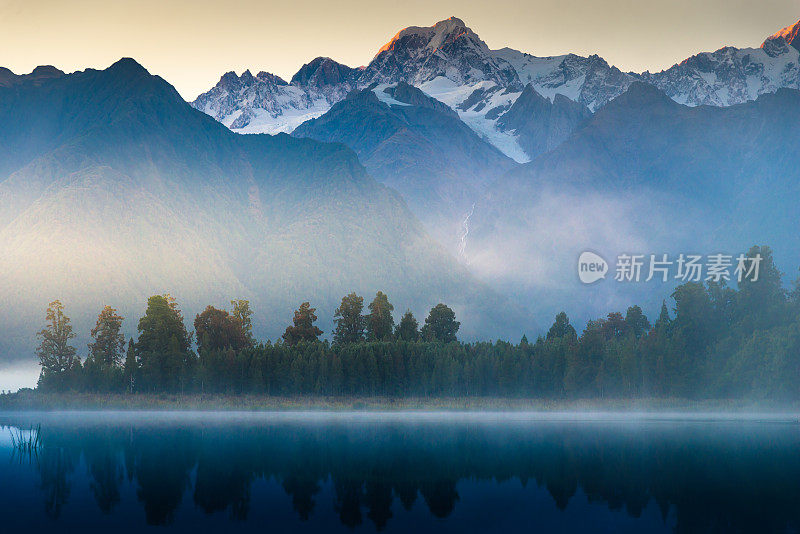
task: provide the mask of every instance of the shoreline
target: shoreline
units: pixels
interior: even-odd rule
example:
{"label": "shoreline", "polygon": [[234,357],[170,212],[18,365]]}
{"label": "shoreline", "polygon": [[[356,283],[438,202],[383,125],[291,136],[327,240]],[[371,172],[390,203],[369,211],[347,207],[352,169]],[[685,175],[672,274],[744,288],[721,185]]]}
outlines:
{"label": "shoreline", "polygon": [[694,400],[679,398],[599,399],[543,399],[488,397],[418,397],[398,398],[380,397],[268,396],[264,395],[138,394],[94,394],[72,393],[55,394],[26,391],[18,393],[0,395],[0,412],[127,411],[202,412],[450,412],[518,412],[552,414],[602,412],[606,413],[695,414],[800,414],[800,402],[782,403],[736,399]]}

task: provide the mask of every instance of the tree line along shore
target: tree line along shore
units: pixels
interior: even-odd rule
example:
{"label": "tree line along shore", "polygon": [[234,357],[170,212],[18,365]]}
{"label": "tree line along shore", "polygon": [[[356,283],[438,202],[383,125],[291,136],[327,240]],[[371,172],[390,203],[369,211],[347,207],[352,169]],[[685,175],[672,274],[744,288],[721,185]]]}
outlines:
{"label": "tree line along shore", "polygon": [[109,305],[100,311],[86,358],[81,360],[71,342],[75,335],[62,303],[54,300],[46,310],[46,326],[38,333],[41,370],[37,391],[44,393],[197,394],[286,397],[472,398],[585,399],[721,399],[800,400],[800,283],[786,291],[769,247],[753,247],[747,255],[760,257],[760,274],[756,280],[743,279],[735,289],[722,281],[686,282],[671,293],[671,311],[665,300],[657,318],[652,324],[638,305],[589,322],[579,335],[564,311],[557,314],[549,331],[532,341],[524,337],[516,344],[505,341],[464,343],[457,339],[459,324],[452,309],[441,303],[431,309],[422,326],[409,310],[395,323],[389,296],[379,291],[365,309],[363,297],[352,293],[343,297],[335,313],[331,340],[319,340],[323,332],[315,325],[316,311],[308,301],[301,304],[280,340],[260,342],[253,338],[250,303],[245,300],[232,300],[230,311],[209,306],[193,320],[194,332],[188,331],[177,302],[168,295],[150,296],[144,316],[138,321],[138,338],[126,341],[121,332],[123,318]]}

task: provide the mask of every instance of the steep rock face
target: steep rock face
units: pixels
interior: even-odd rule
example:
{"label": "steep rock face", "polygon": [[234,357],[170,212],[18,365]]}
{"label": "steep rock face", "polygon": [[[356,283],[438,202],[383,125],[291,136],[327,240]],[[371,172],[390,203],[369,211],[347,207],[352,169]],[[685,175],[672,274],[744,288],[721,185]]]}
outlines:
{"label": "steep rock face", "polygon": [[800,20],[796,23],[786,27],[767,38],[762,45],[762,48],[766,48],[771,45],[775,45],[777,41],[782,40],[796,49],[800,50]]}
{"label": "steep rock face", "polygon": [[332,104],[344,97],[353,88],[349,81],[355,70],[326,58],[318,58],[302,67],[289,84],[271,73],[259,72],[255,77],[247,70],[239,77],[233,72],[226,73],[214,88],[198,97],[192,104],[196,108],[210,115],[238,133],[271,133],[290,132],[305,120],[319,116],[328,110]]}
{"label": "steep rock face", "polygon": [[587,107],[560,94],[556,94],[552,102],[538,93],[529,83],[509,110],[500,117],[497,122],[498,129],[511,132],[518,137],[519,143],[526,153],[533,158],[558,146],[564,141],[585,121],[592,115]]}
{"label": "steep rock face", "polygon": [[410,27],[401,31],[381,49],[359,77],[360,84],[403,82],[415,85],[420,85],[440,77],[446,78],[459,85],[466,85],[483,81],[490,81],[502,86],[516,82],[516,73],[506,61],[496,58],[486,44],[458,18],[452,17],[429,27]]}
{"label": "steep rock face", "polygon": [[301,67],[299,71],[292,77],[291,82],[294,85],[321,90],[325,88],[342,84],[347,84],[358,71],[347,66],[336,62],[330,58],[322,57],[318,57]]}
{"label": "steep rock face", "polygon": [[0,89],[0,248],[5,252],[0,259],[0,299],[8,305],[0,320],[0,354],[32,354],[34,332],[39,328],[47,302],[59,297],[65,304],[83,345],[99,309],[106,303],[119,308],[125,318],[125,335],[132,335],[149,295],[170,292],[181,302],[187,322],[207,304],[223,306],[233,297],[252,300],[258,337],[276,339],[291,319],[292,309],[307,299],[317,307],[323,331],[330,332],[331,316],[341,296],[354,290],[368,297],[380,289],[390,295],[398,309],[411,308],[419,317],[439,301],[452,303],[463,321],[465,337],[496,337],[489,324],[501,327],[488,307],[503,309],[502,300],[477,282],[427,235],[396,193],[370,178],[350,148],[286,136],[238,135],[186,104],[172,87],[131,60],[122,60],[105,70],[74,73],[41,83]]}
{"label": "steep rock face", "polygon": [[781,38],[768,41],[762,48],[739,49],[732,47],[726,47],[714,52],[698,54],[662,72],[653,74],[646,72],[640,76],[642,80],[659,88],[678,103],[693,106],[703,105],[718,106],[728,106],[754,100],[762,94],[775,92],[781,88],[800,88],[800,52]]}

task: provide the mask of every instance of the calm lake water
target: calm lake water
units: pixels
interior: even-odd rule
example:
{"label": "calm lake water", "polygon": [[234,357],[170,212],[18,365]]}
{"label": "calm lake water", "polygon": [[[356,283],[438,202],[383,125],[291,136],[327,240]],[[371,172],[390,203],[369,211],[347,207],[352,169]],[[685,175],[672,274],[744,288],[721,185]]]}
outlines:
{"label": "calm lake water", "polygon": [[[800,528],[800,426],[793,417],[753,417],[741,420],[708,416],[672,417],[506,414],[254,414],[106,413],[0,414],[0,530],[5,532],[64,531],[164,531],[353,532],[675,532],[794,532]],[[42,448],[37,453],[21,454],[11,446],[10,430],[41,424]]]}

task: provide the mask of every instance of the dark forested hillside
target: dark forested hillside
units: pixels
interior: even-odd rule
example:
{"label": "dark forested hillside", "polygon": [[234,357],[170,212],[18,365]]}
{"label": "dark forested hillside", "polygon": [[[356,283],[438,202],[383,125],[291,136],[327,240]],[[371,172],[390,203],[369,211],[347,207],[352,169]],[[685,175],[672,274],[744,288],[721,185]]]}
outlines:
{"label": "dark forested hillside", "polygon": [[[313,294],[331,310],[336,296],[352,289],[369,292],[379,287],[390,289],[401,307],[425,307],[446,299],[463,314],[465,331],[477,336],[504,335],[512,330],[501,299],[476,282],[428,236],[395,192],[375,182],[360,164],[355,154],[344,146],[282,136],[240,136],[186,104],[168,83],[150,74],[133,60],[123,59],[104,71],[89,70],[34,83],[23,81],[0,89],[0,247],[5,252],[0,259],[0,297],[7,308],[0,322],[3,358],[30,357],[34,331],[30,324],[43,305],[57,297],[72,304],[76,324],[85,332],[96,310],[111,294],[124,317],[137,314],[145,296],[170,290],[192,311],[208,302],[226,302],[231,294],[256,302],[262,335],[277,336],[278,318],[290,313],[297,301]],[[331,316],[321,316],[323,325],[330,324]]]}

